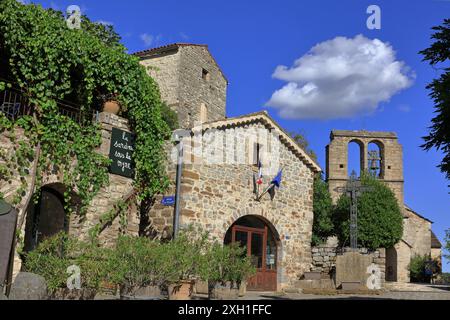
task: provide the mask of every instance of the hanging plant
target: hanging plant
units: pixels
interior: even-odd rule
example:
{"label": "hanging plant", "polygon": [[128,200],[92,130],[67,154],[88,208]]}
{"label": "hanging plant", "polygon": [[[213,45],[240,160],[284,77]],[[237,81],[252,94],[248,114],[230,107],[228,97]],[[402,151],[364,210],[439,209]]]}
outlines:
{"label": "hanging plant", "polygon": [[[18,172],[22,183],[14,200],[15,205],[20,202],[29,188],[26,177],[35,174],[35,191],[40,189],[43,176],[56,170],[61,174],[63,182],[67,189],[65,193],[66,203],[70,203],[70,195],[75,192],[81,200],[81,213],[85,211],[91,200],[108,182],[108,158],[96,152],[102,141],[100,126],[92,121],[92,112],[98,109],[98,102],[112,94],[121,107],[122,115],[128,118],[132,130],[136,135],[134,158],[136,164],[135,191],[140,200],[147,199],[164,190],[169,185],[163,169],[164,158],[163,143],[169,136],[169,128],[161,116],[161,100],[157,85],[140,64],[138,58],[127,54],[126,48],[119,43],[120,38],[111,28],[94,23],[83,17],[80,29],[69,29],[62,13],[54,10],[46,10],[34,4],[24,5],[15,0],[1,0],[0,5],[0,49],[1,61],[7,61],[6,65],[0,65],[0,70],[7,70],[22,91],[26,94],[34,112],[32,116],[25,116],[13,121],[0,114],[0,133],[7,132],[12,144],[17,147],[12,155],[0,154],[0,158],[6,162],[6,166],[0,166],[0,180],[8,181]],[[60,100],[71,101],[78,106],[77,118],[65,116],[60,111]],[[34,173],[29,171],[34,163],[37,167]],[[18,129],[23,130],[23,135],[16,135]]]}

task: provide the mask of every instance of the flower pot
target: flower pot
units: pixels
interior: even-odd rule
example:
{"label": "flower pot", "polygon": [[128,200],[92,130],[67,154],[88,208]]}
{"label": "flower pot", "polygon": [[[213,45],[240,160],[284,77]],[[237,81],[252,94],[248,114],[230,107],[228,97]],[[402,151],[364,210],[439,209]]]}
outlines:
{"label": "flower pot", "polygon": [[239,297],[239,288],[234,284],[230,282],[223,283],[225,284],[220,283],[210,284],[209,289],[209,299],[212,300],[237,300]]}
{"label": "flower pot", "polygon": [[208,294],[208,281],[197,280],[195,283],[195,285],[194,290],[196,294]]}
{"label": "flower pot", "polygon": [[123,300],[161,300],[163,297],[160,287],[155,285],[156,286],[148,286],[140,287],[136,289],[132,290],[123,287],[120,293],[120,298]]}
{"label": "flower pot", "polygon": [[102,293],[110,295],[116,295],[118,292],[118,286],[115,284],[104,281],[103,280],[100,284],[99,291]]}
{"label": "flower pot", "polygon": [[168,290],[169,300],[190,300],[193,291],[194,281],[179,281],[181,282],[171,284],[168,286]]}
{"label": "flower pot", "polygon": [[247,283],[246,281],[242,281],[239,286],[239,297],[244,297],[246,294],[246,289]]}
{"label": "flower pot", "polygon": [[103,112],[111,113],[115,115],[117,115],[118,114],[120,110],[120,106],[118,102],[113,100],[109,101],[104,102],[103,108]]}

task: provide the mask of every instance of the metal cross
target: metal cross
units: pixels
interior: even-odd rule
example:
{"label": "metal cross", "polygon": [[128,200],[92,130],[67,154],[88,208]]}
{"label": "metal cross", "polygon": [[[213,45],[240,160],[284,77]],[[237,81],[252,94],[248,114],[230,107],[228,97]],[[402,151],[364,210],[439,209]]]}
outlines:
{"label": "metal cross", "polygon": [[344,192],[350,195],[351,202],[350,209],[350,244],[352,249],[355,250],[357,249],[357,232],[358,228],[357,223],[357,198],[361,192],[369,191],[373,188],[367,187],[361,185],[361,181],[357,177],[356,173],[353,169],[349,181],[345,187],[339,187],[334,190],[340,192]]}

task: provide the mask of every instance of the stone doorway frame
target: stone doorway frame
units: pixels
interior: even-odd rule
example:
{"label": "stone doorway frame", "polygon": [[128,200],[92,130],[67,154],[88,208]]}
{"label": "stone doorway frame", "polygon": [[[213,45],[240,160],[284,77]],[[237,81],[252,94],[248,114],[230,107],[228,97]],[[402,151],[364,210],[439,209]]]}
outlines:
{"label": "stone doorway frame", "polygon": [[[227,235],[230,235],[230,241],[233,235],[233,227],[238,226],[238,222],[243,218],[252,218],[256,219],[264,225],[267,230],[271,232],[273,236],[275,242],[276,248],[276,283],[275,287],[277,287],[275,291],[279,291],[281,287],[281,283],[283,268],[283,261],[282,259],[283,255],[283,251],[282,242],[279,233],[275,227],[266,217],[258,215],[250,214],[248,215],[243,215],[238,217],[231,223],[230,223],[223,236],[224,245],[225,243],[226,245]],[[258,230],[258,228],[246,227],[249,229],[253,229]],[[262,262],[265,263],[265,261]]]}

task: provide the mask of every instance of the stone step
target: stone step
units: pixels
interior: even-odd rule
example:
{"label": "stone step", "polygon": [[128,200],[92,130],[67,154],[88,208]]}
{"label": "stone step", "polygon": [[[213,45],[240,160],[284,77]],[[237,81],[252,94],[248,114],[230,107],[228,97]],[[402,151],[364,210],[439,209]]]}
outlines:
{"label": "stone step", "polygon": [[297,280],[294,284],[296,288],[303,289],[335,289],[335,285],[333,280],[331,279],[321,279],[319,280]]}

